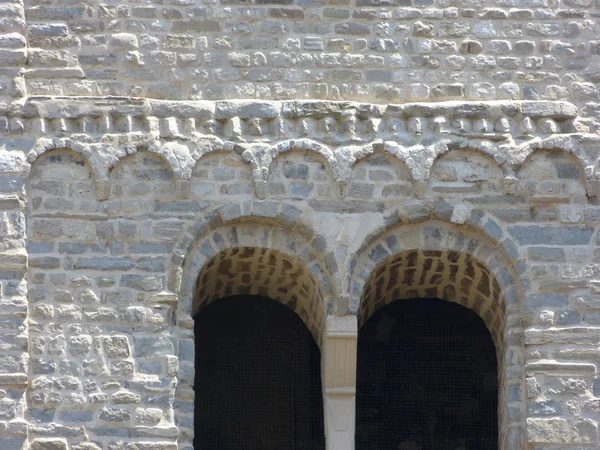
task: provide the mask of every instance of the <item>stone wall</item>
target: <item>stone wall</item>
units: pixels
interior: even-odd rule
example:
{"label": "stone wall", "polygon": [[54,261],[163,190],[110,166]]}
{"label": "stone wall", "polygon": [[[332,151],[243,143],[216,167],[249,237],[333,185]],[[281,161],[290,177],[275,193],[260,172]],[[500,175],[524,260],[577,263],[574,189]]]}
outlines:
{"label": "stone wall", "polygon": [[561,100],[568,99],[583,107],[583,116],[596,116],[598,97],[599,45],[597,20],[600,10],[597,0],[249,0],[87,2],[52,0],[12,0],[3,2],[0,9],[2,29],[0,56],[5,77],[0,94],[16,98],[26,95],[118,95],[173,99],[215,99],[232,98],[289,99],[308,98],[367,101],[381,103],[452,99],[496,99]]}
{"label": "stone wall", "polygon": [[3,0],[0,9],[0,450],[191,450],[193,437],[194,313],[204,305],[229,293],[260,293],[286,304],[299,314],[321,347],[327,447],[334,450],[353,449],[356,332],[369,314],[395,297],[434,296],[469,306],[484,319],[494,338],[499,360],[500,449],[598,449],[600,412],[600,191],[598,95],[600,3],[594,0],[205,0],[118,1]]}
{"label": "stone wall", "polygon": [[353,448],[356,330],[373,311],[394,298],[438,297],[470,307],[483,318],[494,338],[499,360],[500,448],[504,449],[594,448],[598,447],[600,308],[597,291],[600,249],[596,135],[581,131],[578,109],[569,102],[452,102],[381,105],[346,102],[162,101],[126,98],[30,98],[6,111],[13,127],[2,137],[0,188],[2,195],[1,309],[0,416],[2,448],[44,450],[191,450],[193,437],[194,311],[223,295],[253,293],[268,295],[296,310],[321,346],[328,449]]}

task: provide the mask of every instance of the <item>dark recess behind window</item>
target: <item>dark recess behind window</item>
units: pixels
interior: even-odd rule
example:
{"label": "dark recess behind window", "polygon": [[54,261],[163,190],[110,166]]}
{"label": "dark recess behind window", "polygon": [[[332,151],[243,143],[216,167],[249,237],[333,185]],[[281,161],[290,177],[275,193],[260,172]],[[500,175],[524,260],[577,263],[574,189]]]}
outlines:
{"label": "dark recess behind window", "polygon": [[377,311],[359,331],[358,352],[357,405],[356,450],[498,450],[498,420],[497,411],[498,399],[496,350],[490,334],[482,320],[470,309],[438,299],[398,300]]}
{"label": "dark recess behind window", "polygon": [[195,450],[320,450],[325,448],[320,370],[320,351],[312,336],[300,318],[289,308],[271,299],[251,296],[236,296],[218,300],[200,311],[195,320],[196,359],[195,364]]}

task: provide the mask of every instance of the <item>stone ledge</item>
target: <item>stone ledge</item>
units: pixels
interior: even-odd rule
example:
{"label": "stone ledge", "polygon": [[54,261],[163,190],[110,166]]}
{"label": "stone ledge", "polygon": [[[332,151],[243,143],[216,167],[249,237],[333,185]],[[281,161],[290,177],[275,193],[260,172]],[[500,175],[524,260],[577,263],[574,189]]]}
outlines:
{"label": "stone ledge", "polygon": [[25,249],[16,249],[5,251],[0,253],[0,270],[15,271],[23,271],[27,269],[27,264],[28,260],[27,253]]}
{"label": "stone ledge", "polygon": [[0,374],[0,386],[26,386],[28,381],[27,374],[23,373],[11,373],[9,374]]}
{"label": "stone ledge", "polygon": [[546,118],[561,120],[573,119],[579,114],[576,106],[566,101],[547,101],[517,100],[414,102],[384,105],[359,102],[314,100],[272,101],[250,100],[187,101],[183,100],[159,100],[131,97],[79,97],[59,96],[55,97],[33,96],[18,104],[0,105],[0,115],[9,115],[15,117],[74,118],[88,115],[98,117],[105,114],[171,116],[206,118],[210,116],[220,119],[236,117],[244,118],[274,118],[280,115],[293,120],[308,117],[341,117],[353,112],[361,117],[378,118],[388,115],[398,117],[431,117],[442,116],[453,118],[513,117],[518,115],[527,116],[533,119]]}
{"label": "stone ledge", "polygon": [[176,438],[178,434],[178,427],[159,427],[139,426],[135,426],[133,430],[135,436],[142,437],[149,437],[172,438]]}
{"label": "stone ledge", "polygon": [[0,437],[9,437],[26,438],[28,433],[28,423],[26,422],[17,420],[17,421],[6,422],[4,421],[0,422]]}
{"label": "stone ledge", "polygon": [[539,360],[541,361],[527,362],[525,368],[526,374],[529,375],[540,373],[551,375],[576,375],[593,376],[596,372],[596,365],[589,363],[582,363],[560,362],[549,360]]}
{"label": "stone ledge", "polygon": [[585,344],[592,345],[600,343],[600,327],[572,326],[574,327],[531,327],[525,330],[525,345],[561,344]]}
{"label": "stone ledge", "polygon": [[0,211],[13,210],[17,209],[21,209],[24,207],[24,203],[21,201],[17,195],[0,195]]}
{"label": "stone ledge", "polygon": [[125,445],[125,450],[177,450],[177,443],[167,442],[132,442],[134,443],[129,443]]}
{"label": "stone ledge", "polygon": [[26,317],[28,309],[28,301],[26,297],[15,296],[17,297],[0,298],[0,317]]}

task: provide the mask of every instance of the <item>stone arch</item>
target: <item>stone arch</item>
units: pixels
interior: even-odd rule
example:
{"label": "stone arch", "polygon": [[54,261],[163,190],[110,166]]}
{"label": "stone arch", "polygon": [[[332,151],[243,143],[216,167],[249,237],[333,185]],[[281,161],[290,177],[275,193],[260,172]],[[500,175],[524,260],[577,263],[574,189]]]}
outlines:
{"label": "stone arch", "polygon": [[493,157],[497,161],[501,160],[500,153],[492,142],[480,139],[459,138],[447,139],[438,140],[431,145],[417,144],[410,146],[406,146],[394,141],[385,141],[383,144],[384,151],[388,152],[395,156],[404,162],[410,170],[415,184],[423,181],[427,181],[435,162],[443,155],[454,150],[470,150]]}
{"label": "stone arch", "polygon": [[266,182],[266,195],[270,198],[292,198],[297,199],[334,197],[335,189],[334,180],[335,176],[332,172],[331,162],[321,153],[297,147],[283,153],[279,153],[273,160],[269,168],[269,172]]}
{"label": "stone arch", "polygon": [[446,193],[452,195],[471,194],[475,195],[501,193],[503,186],[503,171],[499,164],[489,153],[468,147],[464,148],[450,149],[437,157],[431,168],[428,181],[428,190],[437,195],[442,195]]}
{"label": "stone arch", "polygon": [[459,138],[444,139],[436,143],[430,147],[433,153],[433,158],[425,160],[424,173],[427,180],[432,176],[432,171],[434,167],[440,159],[446,158],[448,154],[452,154],[456,152],[469,152],[475,155],[480,155],[484,158],[488,158],[493,161],[496,166],[501,167],[506,158],[506,156],[500,147],[494,142],[489,140],[464,137],[457,137]]}
{"label": "stone arch", "polygon": [[410,197],[414,196],[414,186],[412,176],[410,170],[404,161],[387,152],[379,151],[366,154],[352,165],[352,171],[348,179],[348,186],[345,197],[350,198],[366,200],[374,198],[386,200],[387,199],[396,199],[399,197]]}
{"label": "stone arch", "polygon": [[375,268],[365,285],[361,298],[361,306],[358,313],[360,327],[380,308],[396,300],[416,298],[438,298],[465,306],[474,311],[484,320],[497,345],[502,343],[501,326],[504,319],[505,310],[504,299],[501,295],[501,287],[497,279],[480,260],[467,253],[462,253],[452,250],[426,250],[412,249],[389,257]]}
{"label": "stone arch", "polygon": [[190,180],[190,190],[192,195],[198,197],[208,197],[212,196],[222,198],[222,196],[229,197],[229,196],[252,195],[253,191],[253,183],[252,170],[248,163],[239,155],[235,152],[222,150],[214,150],[207,153],[203,153],[195,163],[191,171]]}
{"label": "stone arch", "polygon": [[111,201],[121,204],[114,206],[129,212],[150,211],[154,210],[156,202],[174,200],[176,196],[176,186],[174,176],[170,166],[160,155],[145,151],[138,151],[120,160],[110,172],[109,189],[109,197]]}
{"label": "stone arch", "polygon": [[[257,269],[261,259],[282,265],[280,270],[294,273],[303,281],[290,291],[279,278],[272,276],[268,283],[264,283],[256,291],[263,292],[297,311],[313,336],[318,346],[322,346],[328,304],[337,297],[330,275],[332,268],[336,268],[332,254],[327,252],[324,238],[302,223],[299,217],[299,210],[270,202],[255,202],[252,208],[253,216],[242,215],[242,209],[247,205],[230,204],[205,213],[202,219],[189,229],[173,254],[171,271],[169,275],[169,288],[179,296],[176,323],[179,331],[178,346],[180,355],[186,349],[193,348],[194,308],[209,304],[222,293],[226,295],[230,288],[222,282],[232,277],[239,279],[238,290],[230,292],[252,293],[252,280],[245,278],[251,276],[249,271],[239,270],[250,264],[251,271]],[[179,371],[187,376],[181,377],[177,389],[179,398],[193,398],[194,362],[193,357],[179,359]],[[193,417],[189,409],[176,407],[175,413],[177,422],[181,424],[179,440],[182,445],[192,445]],[[222,269],[221,284],[215,290],[217,282],[211,274]],[[260,278],[265,282],[269,276],[266,263]],[[212,291],[197,293],[206,285],[203,281],[209,283]],[[303,298],[293,298],[302,292]],[[313,295],[311,300],[305,292]]]}
{"label": "stone arch", "polygon": [[514,165],[520,166],[527,160],[530,155],[538,151],[548,150],[561,151],[571,154],[580,161],[579,162],[584,169],[588,164],[587,157],[581,148],[573,142],[573,140],[569,136],[554,135],[543,139],[538,137],[534,138],[518,147],[517,151],[512,152],[510,162]]}
{"label": "stone arch", "polygon": [[519,172],[529,159],[533,155],[538,152],[562,152],[566,154],[570,154],[576,159],[584,174],[582,181],[587,192],[590,193],[590,182],[595,182],[594,163],[590,161],[583,148],[576,143],[573,139],[567,136],[558,135],[554,135],[543,139],[538,137],[534,138],[515,149],[509,154],[507,160],[512,164],[514,172]]}
{"label": "stone arch", "polygon": [[[422,223],[389,228],[368,238],[351,262],[349,292],[352,298],[362,299],[359,303],[353,303],[350,308],[352,313],[359,314],[365,306],[362,301],[371,276],[376,270],[380,270],[389,258],[411,251],[424,252],[439,252],[439,258],[444,257],[448,262],[456,260],[456,255],[467,255],[470,260],[464,259],[460,261],[481,268],[482,266],[498,280],[503,291],[507,312],[519,310],[520,306],[517,301],[520,290],[520,280],[514,269],[514,265],[517,255],[508,255],[505,250],[492,239],[468,227],[449,224],[436,220],[429,220]],[[488,218],[484,225],[484,231],[498,226]],[[397,263],[409,261],[404,257]],[[417,256],[412,255],[410,261]],[[498,227],[498,233],[503,231]]]}
{"label": "stone arch", "polygon": [[[114,147],[108,144],[92,144],[84,143],[68,138],[57,138],[55,139],[39,138],[34,147],[29,153],[26,160],[31,164],[38,158],[44,154],[54,150],[67,149],[82,155],[90,166],[97,184],[108,180],[110,168],[114,167],[118,163],[120,159],[127,156],[127,152],[124,148]],[[98,189],[99,192],[104,189]]]}
{"label": "stone arch", "polygon": [[243,150],[242,155],[243,159],[249,163],[252,167],[255,190],[256,195],[263,200],[266,196],[267,192],[267,185],[273,165],[278,156],[284,153],[297,150],[309,152],[313,152],[317,155],[325,159],[334,180],[343,177],[344,168],[339,167],[334,152],[328,147],[310,139],[301,138],[289,140],[273,145],[258,143],[250,145],[242,145]]}
{"label": "stone arch", "polygon": [[[179,294],[178,323],[185,328],[190,326],[192,318],[197,280],[205,265],[222,252],[229,249],[242,248],[266,249],[284,255],[306,268],[319,289],[320,306],[314,310],[319,313],[323,312],[323,322],[319,327],[324,327],[324,319],[329,303],[337,297],[336,287],[330,275],[338,270],[333,253],[327,250],[325,237],[316,233],[297,218],[292,220],[292,215],[300,211],[286,206],[278,213],[278,205],[271,202],[255,202],[254,215],[245,216],[232,204],[204,214],[204,218],[186,233],[186,237],[180,242],[172,258],[172,269],[169,275],[169,288]],[[178,269],[178,265],[183,265],[183,269]],[[318,333],[323,333],[321,328]]]}
{"label": "stone arch", "polygon": [[587,193],[587,181],[584,168],[581,164],[581,160],[572,153],[556,148],[547,149],[543,148],[530,153],[520,166],[517,175],[520,193],[534,198],[562,198],[571,201],[575,196],[585,197]]}
{"label": "stone arch", "polygon": [[[464,226],[459,227],[438,221],[428,221],[423,223],[389,228],[366,242],[352,262],[350,280],[350,295],[354,302],[351,308],[352,312],[358,315],[359,327],[379,308],[395,300],[418,298],[438,298],[463,305],[475,311],[483,320],[490,332],[496,346],[498,366],[499,406],[499,448],[504,449],[522,448],[525,442],[525,403],[523,369],[524,357],[520,280],[514,268],[515,256],[508,255],[497,241]],[[483,227],[490,231],[489,218]]]}
{"label": "stone arch", "polygon": [[430,153],[426,147],[421,144],[417,144],[407,147],[395,141],[385,141],[383,144],[383,150],[397,158],[407,166],[411,174],[414,183],[424,180],[425,175],[422,168],[423,164],[419,162],[419,156],[428,158]]}
{"label": "stone arch", "polygon": [[294,139],[280,142],[271,148],[271,160],[269,166],[269,171],[271,165],[277,157],[283,153],[289,152],[295,150],[314,152],[322,156],[329,164],[331,170],[335,173],[335,168],[337,165],[337,160],[333,151],[328,147],[318,142],[307,139]]}
{"label": "stone arch", "polygon": [[227,150],[222,140],[214,136],[201,136],[196,133],[192,133],[187,139],[179,139],[168,141],[157,140],[151,143],[148,147],[148,151],[161,156],[169,165],[177,180],[183,180],[190,179],[193,170],[199,160],[204,156],[213,152],[229,151]]}
{"label": "stone arch", "polygon": [[49,211],[59,211],[63,213],[86,211],[94,211],[98,209],[96,202],[96,192],[94,172],[89,162],[83,155],[68,148],[59,148],[45,152],[33,161],[29,173],[27,186],[28,190],[29,207],[32,212]]}

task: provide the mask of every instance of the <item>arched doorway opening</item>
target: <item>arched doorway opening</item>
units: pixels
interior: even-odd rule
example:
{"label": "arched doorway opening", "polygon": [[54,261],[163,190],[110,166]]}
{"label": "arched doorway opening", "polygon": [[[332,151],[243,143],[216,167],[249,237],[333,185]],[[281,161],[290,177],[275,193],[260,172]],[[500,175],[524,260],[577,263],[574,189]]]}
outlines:
{"label": "arched doorway opening", "polygon": [[359,331],[358,350],[356,449],[361,450],[377,449],[382,450],[490,450],[498,448],[498,387],[496,351],[491,335],[482,319],[470,309],[457,304],[438,299],[410,299],[395,301],[381,308],[370,317]]}
{"label": "arched doorway opening", "polygon": [[239,247],[221,251],[205,265],[198,277],[193,303],[195,353],[194,370],[194,450],[239,450],[324,449],[325,445],[320,346],[325,322],[324,303],[319,284],[305,265],[296,258],[271,249],[249,247]]}
{"label": "arched doorway opening", "polygon": [[237,450],[324,449],[322,397],[320,370],[320,351],[313,337],[300,318],[289,308],[269,298],[256,296],[234,296],[216,301],[200,312],[195,321],[196,352],[195,401],[195,450]]}

